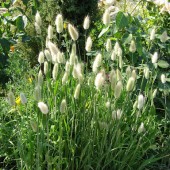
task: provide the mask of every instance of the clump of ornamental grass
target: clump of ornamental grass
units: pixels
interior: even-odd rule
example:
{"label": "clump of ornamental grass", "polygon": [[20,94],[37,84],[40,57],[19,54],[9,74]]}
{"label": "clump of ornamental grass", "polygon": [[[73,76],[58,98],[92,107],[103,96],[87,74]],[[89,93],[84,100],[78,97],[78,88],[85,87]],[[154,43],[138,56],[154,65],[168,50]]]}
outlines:
{"label": "clump of ornamental grass", "polygon": [[[24,168],[33,169],[35,165],[37,169],[89,169],[89,167],[93,169],[126,169],[127,165],[131,169],[140,168],[138,169],[146,168],[158,158],[157,155],[151,154],[153,146],[159,133],[158,125],[155,121],[154,99],[158,90],[153,87],[153,80],[151,76],[157,76],[155,67],[149,68],[145,65],[141,75],[140,67],[137,67],[125,64],[124,47],[118,39],[113,44],[108,34],[106,43],[102,50],[99,50],[96,54],[91,65],[91,71],[84,68],[84,64],[78,53],[78,43],[79,33],[77,28],[69,23],[68,28],[69,39],[71,43],[69,49],[63,51],[59,43],[52,41],[54,36],[52,27],[50,24],[47,30],[47,39],[44,43],[46,48],[41,50],[37,59],[40,66],[35,79],[35,85],[34,94],[28,98],[21,92],[22,112],[20,122],[25,121],[19,128],[19,132],[17,137],[17,141],[21,146],[15,146],[16,148],[21,147],[16,160],[24,160],[18,163],[18,168]],[[63,34],[63,15],[58,14],[55,21],[57,34]],[[35,18],[35,29],[39,35],[42,22],[38,11]],[[110,13],[107,8],[103,15],[103,24],[107,26],[112,23],[110,21]],[[158,59],[158,54],[156,51],[148,60],[148,65],[156,64]],[[11,107],[16,107],[14,93],[9,92],[8,97],[8,101]],[[127,51],[134,54],[137,50],[136,41],[132,40]],[[89,34],[84,48],[90,53],[92,46],[92,40]],[[86,31],[90,26],[90,20],[88,15],[84,20],[83,27]],[[162,74],[159,78],[162,84],[166,84],[166,75]],[[149,35],[150,40],[154,40],[154,35]],[[144,78],[147,80],[144,88],[143,84]],[[25,105],[30,99],[32,104]],[[29,130],[27,132],[23,131],[23,127]],[[110,0],[106,2],[113,4]],[[142,83],[139,85],[142,78]],[[151,75],[152,71],[154,75]]]}

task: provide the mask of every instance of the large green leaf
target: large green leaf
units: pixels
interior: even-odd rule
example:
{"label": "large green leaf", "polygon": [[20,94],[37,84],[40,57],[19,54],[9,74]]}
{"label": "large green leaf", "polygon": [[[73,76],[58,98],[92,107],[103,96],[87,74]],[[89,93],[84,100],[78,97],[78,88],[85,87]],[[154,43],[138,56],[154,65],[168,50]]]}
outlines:
{"label": "large green leaf", "polygon": [[128,19],[124,14],[123,12],[119,12],[116,17],[116,25],[118,29],[121,29],[127,26],[128,26]]}
{"label": "large green leaf", "polygon": [[167,61],[163,60],[159,60],[158,62],[158,66],[162,68],[168,68],[169,67],[169,63]]}

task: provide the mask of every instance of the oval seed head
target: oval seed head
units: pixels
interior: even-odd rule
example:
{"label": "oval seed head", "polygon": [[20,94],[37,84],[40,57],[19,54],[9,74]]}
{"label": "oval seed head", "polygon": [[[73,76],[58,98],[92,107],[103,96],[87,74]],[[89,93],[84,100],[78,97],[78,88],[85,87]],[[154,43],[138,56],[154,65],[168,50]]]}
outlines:
{"label": "oval seed head", "polygon": [[34,92],[34,96],[36,101],[40,101],[41,99],[41,86],[39,85],[38,84],[35,88]]}
{"label": "oval seed head", "polygon": [[71,37],[73,41],[76,41],[78,39],[79,35],[78,31],[77,30],[73,25],[69,24],[68,25],[68,30]]}
{"label": "oval seed head", "polygon": [[36,33],[40,35],[41,33],[41,27],[35,22],[34,24],[36,32]]}
{"label": "oval seed head", "polygon": [[111,105],[110,102],[111,101],[107,101],[105,104],[106,108],[108,108],[109,109]]}
{"label": "oval seed head", "polygon": [[48,47],[52,55],[53,57],[53,55],[57,55],[58,51],[59,51],[57,46],[53,43],[50,41],[48,43]]}
{"label": "oval seed head", "polygon": [[67,108],[67,104],[65,99],[63,99],[60,105],[60,111],[61,113],[65,113]]}
{"label": "oval seed head", "polygon": [[119,69],[116,70],[117,81],[121,81],[122,79],[122,75]]}
{"label": "oval seed head", "polygon": [[117,78],[117,76],[115,70],[112,70],[109,75],[109,78],[111,85],[112,90],[114,90],[116,86]]}
{"label": "oval seed head", "polygon": [[46,75],[48,71],[48,62],[46,60],[44,63],[44,74]]}
{"label": "oval seed head", "polygon": [[137,77],[136,70],[133,70],[131,76],[136,80]]}
{"label": "oval seed head", "polygon": [[112,119],[115,120],[117,119],[120,120],[122,116],[122,112],[119,108],[117,111],[113,111],[112,114]]}
{"label": "oval seed head", "polygon": [[167,31],[164,31],[160,37],[160,41],[164,43],[165,42],[169,39],[168,34],[167,36]]}
{"label": "oval seed head", "polygon": [[89,29],[90,23],[90,17],[88,16],[86,16],[84,20],[83,27],[85,30]]}
{"label": "oval seed head", "polygon": [[43,83],[43,75],[41,70],[39,70],[38,77],[38,84],[41,86]]}
{"label": "oval seed head", "polygon": [[44,63],[44,53],[41,51],[39,54],[38,58],[38,62],[41,64]]}
{"label": "oval seed head", "polygon": [[61,14],[58,14],[56,18],[56,21],[55,21],[57,33],[61,33],[63,30],[63,18]]}
{"label": "oval seed head", "polygon": [[62,79],[62,85],[65,85],[68,81],[69,73],[67,72],[65,72]]}
{"label": "oval seed head", "polygon": [[80,85],[79,83],[76,87],[74,95],[75,100],[76,99],[78,99],[80,94]]}
{"label": "oval seed head", "polygon": [[161,81],[164,85],[166,82],[166,78],[165,74],[162,74],[161,77]]}
{"label": "oval seed head", "polygon": [[147,80],[149,77],[149,68],[147,67],[145,67],[144,71],[144,75]]}
{"label": "oval seed head", "polygon": [[120,56],[119,57],[119,68],[122,69],[123,65],[122,55]]}
{"label": "oval seed head", "polygon": [[47,60],[47,61],[51,62],[52,61],[52,57],[49,51],[49,50],[46,49],[44,52],[45,56]]}
{"label": "oval seed head", "polygon": [[117,81],[119,82],[117,83],[115,88],[114,93],[115,98],[119,98],[121,94],[123,87],[122,82],[121,81]]}
{"label": "oval seed head", "polygon": [[54,67],[53,68],[52,74],[53,80],[56,80],[58,75],[58,63],[55,63]]}
{"label": "oval seed head", "polygon": [[47,114],[49,112],[48,107],[44,102],[38,102],[38,106],[40,110],[43,114]]}
{"label": "oval seed head", "polygon": [[110,23],[110,15],[109,10],[105,10],[104,14],[103,15],[103,24],[105,25],[109,25]]}
{"label": "oval seed head", "polygon": [[110,39],[107,39],[106,46],[107,53],[108,51],[109,53],[112,49],[112,44]]}
{"label": "oval seed head", "polygon": [[145,102],[145,99],[143,95],[141,93],[138,97],[138,102],[137,107],[140,111],[143,107]]}
{"label": "oval seed head", "polygon": [[36,132],[37,132],[38,129],[37,124],[35,121],[30,121],[30,125],[31,125],[33,131]]}
{"label": "oval seed head", "polygon": [[133,109],[136,109],[137,107],[138,102],[136,100],[135,103],[133,105]]}
{"label": "oval seed head", "polygon": [[7,96],[7,100],[9,104],[9,105],[14,106],[15,104],[15,97],[13,93],[13,92],[10,91]]}
{"label": "oval seed head", "polygon": [[130,44],[129,51],[133,53],[136,52],[136,45],[134,40],[132,40]]}
{"label": "oval seed head", "polygon": [[103,85],[104,85],[105,79],[105,73],[103,72],[99,72],[101,73],[98,73],[95,79],[95,85],[97,90],[100,90]]}
{"label": "oval seed head", "polygon": [[88,52],[92,51],[91,50],[92,44],[92,40],[90,36],[87,38],[85,50]]}
{"label": "oval seed head", "polygon": [[50,24],[48,27],[48,38],[50,41],[53,37],[53,28]]}
{"label": "oval seed head", "polygon": [[116,54],[114,50],[112,50],[111,59],[111,60],[115,61],[113,60],[116,60]]}
{"label": "oval seed head", "polygon": [[150,35],[150,39],[152,42],[155,38],[155,33],[156,31],[154,27],[151,31]]}
{"label": "oval seed head", "polygon": [[154,90],[152,95],[153,99],[155,98],[157,93],[157,89]]}
{"label": "oval seed head", "polygon": [[127,78],[129,78],[131,76],[132,72],[130,67],[129,65],[126,69]]}
{"label": "oval seed head", "polygon": [[95,72],[96,74],[98,67],[100,67],[102,63],[102,57],[101,53],[98,53],[93,63],[93,69],[92,67],[93,72]]}
{"label": "oval seed head", "polygon": [[35,17],[35,21],[39,26],[40,28],[42,24],[42,20],[40,15],[38,11],[37,10]]}
{"label": "oval seed head", "polygon": [[156,52],[152,55],[151,59],[153,64],[157,63],[158,57],[158,52]]}
{"label": "oval seed head", "polygon": [[58,50],[57,57],[57,62],[60,63],[64,63],[65,61],[64,54],[59,51]]}
{"label": "oval seed head", "polygon": [[130,77],[127,83],[126,89],[127,91],[128,92],[133,90],[135,84],[135,80],[134,77]]}
{"label": "oval seed head", "polygon": [[27,99],[24,93],[20,93],[20,97],[21,101],[22,104],[26,104],[27,103]]}
{"label": "oval seed head", "polygon": [[75,64],[76,56],[76,45],[77,44],[73,43],[71,52],[70,57],[70,65],[74,65]]}
{"label": "oval seed head", "polygon": [[70,65],[69,61],[67,61],[65,67],[65,71],[69,73],[70,73]]}
{"label": "oval seed head", "polygon": [[114,46],[114,50],[116,54],[117,56],[118,54],[118,53],[120,46],[118,42],[117,40]]}
{"label": "oval seed head", "polygon": [[142,122],[138,129],[138,132],[139,134],[145,131],[144,123]]}

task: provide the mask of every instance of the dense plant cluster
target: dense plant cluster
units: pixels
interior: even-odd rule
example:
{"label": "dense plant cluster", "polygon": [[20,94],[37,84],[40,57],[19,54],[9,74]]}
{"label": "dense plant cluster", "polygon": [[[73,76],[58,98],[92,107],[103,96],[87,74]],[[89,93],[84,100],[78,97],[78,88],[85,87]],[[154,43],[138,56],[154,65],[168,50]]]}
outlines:
{"label": "dense plant cluster", "polygon": [[[12,79],[6,84],[5,95],[0,101],[1,105],[0,112],[0,167],[4,168],[25,169],[109,169],[121,170],[128,169],[170,169],[170,130],[170,99],[169,56],[170,52],[168,47],[170,42],[168,23],[164,23],[169,16],[168,9],[170,3],[166,2],[158,5],[158,1],[136,1],[130,12],[127,0],[123,1],[106,0],[99,3],[99,13],[95,14],[102,17],[93,23],[91,13],[84,14],[86,7],[90,9],[90,1],[77,11],[76,6],[80,1],[57,1],[57,15],[53,9],[46,17],[46,11],[41,10],[40,1],[33,1],[34,13],[21,15],[14,19],[17,31],[11,34],[11,24],[9,21],[9,39],[5,35],[5,30],[1,31],[5,41],[9,43],[8,49],[2,46],[2,53],[8,56],[8,67],[5,71]],[[32,53],[31,48],[27,48],[28,58],[21,52],[25,47],[29,47],[30,43],[36,50]],[[15,1],[24,5],[25,11],[30,11],[29,1]],[[42,8],[47,10],[44,4],[51,5],[55,3],[51,1],[42,3]],[[32,34],[28,34],[26,27],[28,21],[28,29],[32,28]],[[67,9],[66,14],[62,13],[63,9]],[[11,45],[11,39],[17,40]],[[14,18],[15,11],[10,17]],[[135,12],[140,8],[140,13]],[[82,11],[83,15],[77,15]],[[75,17],[74,22],[70,21]],[[72,15],[68,16],[69,11]],[[93,1],[96,6],[97,2]]]}

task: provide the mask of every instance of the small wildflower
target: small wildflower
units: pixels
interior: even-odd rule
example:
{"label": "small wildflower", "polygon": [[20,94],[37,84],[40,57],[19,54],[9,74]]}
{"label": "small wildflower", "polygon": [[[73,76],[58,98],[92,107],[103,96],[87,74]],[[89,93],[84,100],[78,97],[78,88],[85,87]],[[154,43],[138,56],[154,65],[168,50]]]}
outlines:
{"label": "small wildflower", "polygon": [[13,52],[14,52],[15,48],[14,46],[10,46],[10,51]]}
{"label": "small wildflower", "polygon": [[19,97],[17,97],[15,101],[16,104],[19,105],[21,104],[21,98]]}
{"label": "small wildflower", "polygon": [[29,83],[32,83],[33,79],[34,78],[30,77],[28,79]]}

